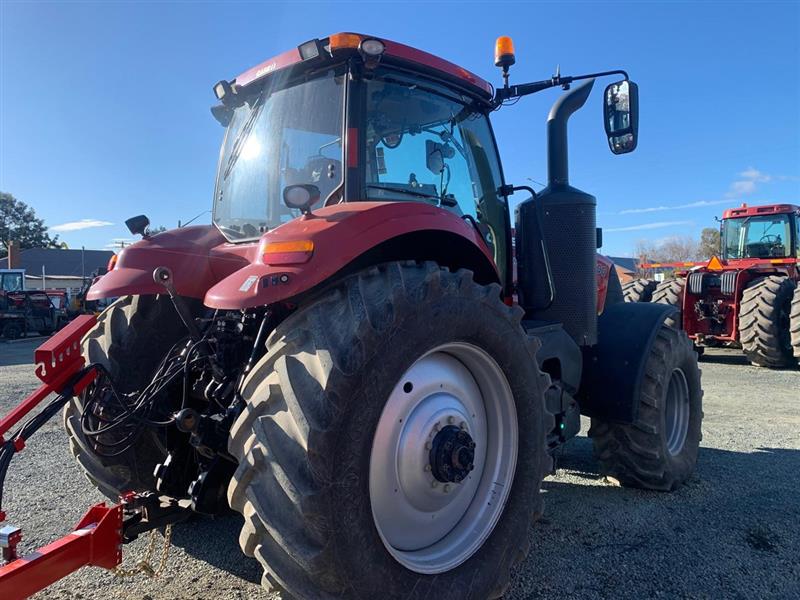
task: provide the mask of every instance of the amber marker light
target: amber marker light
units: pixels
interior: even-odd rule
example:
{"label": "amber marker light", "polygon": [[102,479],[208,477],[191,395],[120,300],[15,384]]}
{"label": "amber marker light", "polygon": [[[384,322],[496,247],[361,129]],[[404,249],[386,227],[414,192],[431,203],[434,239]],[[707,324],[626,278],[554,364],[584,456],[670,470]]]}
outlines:
{"label": "amber marker light", "polygon": [[307,262],[313,254],[314,248],[314,243],[310,240],[295,240],[291,241],[285,241],[269,242],[264,246],[263,255],[263,260],[265,264],[272,265],[300,264]]}
{"label": "amber marker light", "polygon": [[497,38],[495,45],[495,66],[506,68],[509,67],[515,63],[514,47],[512,38],[508,36],[501,36]]}
{"label": "amber marker light", "polygon": [[360,35],[349,33],[338,33],[330,36],[329,40],[330,50],[332,51],[340,49],[358,49],[361,43],[362,39]]}

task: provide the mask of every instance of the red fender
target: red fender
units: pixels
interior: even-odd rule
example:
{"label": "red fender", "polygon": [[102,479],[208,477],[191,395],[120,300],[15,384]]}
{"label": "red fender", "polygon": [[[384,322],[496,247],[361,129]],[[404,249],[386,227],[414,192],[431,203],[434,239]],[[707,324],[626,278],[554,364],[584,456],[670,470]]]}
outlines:
{"label": "red fender", "polygon": [[[220,309],[244,309],[272,303],[290,298],[323,282],[361,255],[385,241],[408,233],[428,231],[445,232],[459,236],[478,248],[496,273],[493,258],[486,244],[472,224],[452,213],[434,206],[415,202],[356,202],[336,205],[319,209],[311,215],[293,220],[263,235],[255,261],[216,284],[205,295],[205,305]],[[270,244],[278,242],[304,242],[312,242],[313,250],[305,255],[301,251],[295,264],[284,263],[292,257],[283,255],[265,259],[263,254]]]}
{"label": "red fender", "polygon": [[89,300],[133,294],[160,294],[165,292],[163,286],[155,283],[152,276],[155,268],[165,266],[172,270],[176,289],[180,295],[202,299],[209,288],[220,280],[250,263],[258,244],[228,244],[216,227],[206,225],[189,227],[167,231],[133,244],[122,250],[113,269],[95,281],[86,296]]}
{"label": "red fender", "polygon": [[[87,295],[88,300],[132,294],[162,294],[165,290],[151,278],[155,268],[164,266],[172,269],[176,290],[180,295],[202,299],[208,307],[226,309],[244,309],[290,298],[326,280],[354,259],[385,241],[407,233],[430,231],[454,234],[476,247],[485,258],[487,266],[496,273],[493,258],[486,244],[473,226],[453,213],[434,206],[415,202],[356,202],[321,208],[309,216],[295,219],[263,235],[257,242],[230,244],[214,226],[197,226],[168,231],[140,241],[124,249],[112,270],[95,281]],[[293,257],[283,257],[283,264],[265,264],[263,254],[269,243],[304,240],[313,243],[313,252],[301,261],[291,262]]]}

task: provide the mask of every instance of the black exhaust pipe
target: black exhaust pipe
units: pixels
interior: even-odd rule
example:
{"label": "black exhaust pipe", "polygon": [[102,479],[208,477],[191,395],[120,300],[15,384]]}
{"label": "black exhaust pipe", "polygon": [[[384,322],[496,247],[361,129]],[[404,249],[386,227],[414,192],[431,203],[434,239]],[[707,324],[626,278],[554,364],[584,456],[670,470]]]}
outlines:
{"label": "black exhaust pipe", "polygon": [[582,346],[596,345],[597,341],[597,309],[596,258],[597,242],[595,197],[570,186],[568,174],[568,145],[567,124],[570,116],[584,105],[593,87],[594,79],[589,80],[560,97],[551,108],[547,122],[548,186],[536,197],[522,202],[516,209],[516,247],[519,303],[525,310],[527,319],[560,322],[575,341]]}

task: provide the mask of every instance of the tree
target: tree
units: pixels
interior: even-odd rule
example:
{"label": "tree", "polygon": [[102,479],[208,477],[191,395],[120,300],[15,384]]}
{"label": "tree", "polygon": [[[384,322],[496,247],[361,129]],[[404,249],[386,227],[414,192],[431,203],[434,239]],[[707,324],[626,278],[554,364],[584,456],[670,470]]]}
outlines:
{"label": "tree", "polygon": [[680,262],[693,260],[698,252],[698,245],[694,240],[687,236],[674,236],[656,242],[648,240],[638,240],[635,251],[637,258],[642,259],[646,262],[650,263],[657,262]]}
{"label": "tree", "polygon": [[21,249],[58,246],[58,236],[52,237],[48,234],[44,221],[36,216],[35,211],[22,201],[18,200],[10,193],[0,192],[0,255],[5,256],[8,251],[8,242],[16,241]]}
{"label": "tree", "polygon": [[710,227],[702,229],[698,250],[698,259],[704,260],[709,259],[713,256],[719,255],[721,248],[721,239],[719,229]]}

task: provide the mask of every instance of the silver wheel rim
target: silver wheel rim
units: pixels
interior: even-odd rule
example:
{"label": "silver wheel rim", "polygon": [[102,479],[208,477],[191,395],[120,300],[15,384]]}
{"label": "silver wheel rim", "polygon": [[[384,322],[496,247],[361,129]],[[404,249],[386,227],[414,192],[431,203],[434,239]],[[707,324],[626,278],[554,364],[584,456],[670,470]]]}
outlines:
{"label": "silver wheel rim", "polygon": [[672,371],[669,381],[666,398],[665,415],[665,421],[667,440],[667,450],[672,456],[680,453],[684,446],[688,431],[690,409],[688,384],[685,375],[681,369],[676,368]]}
{"label": "silver wheel rim", "polygon": [[[403,566],[418,573],[431,574],[446,572],[463,563],[479,549],[491,533],[504,509],[513,480],[517,460],[518,434],[516,408],[510,386],[500,367],[484,350],[466,343],[451,343],[433,349],[418,359],[396,383],[383,410],[375,432],[370,460],[369,491],[374,523],[387,550]],[[438,481],[431,467],[431,449],[445,429],[465,431],[474,443],[474,467],[460,483]]]}

